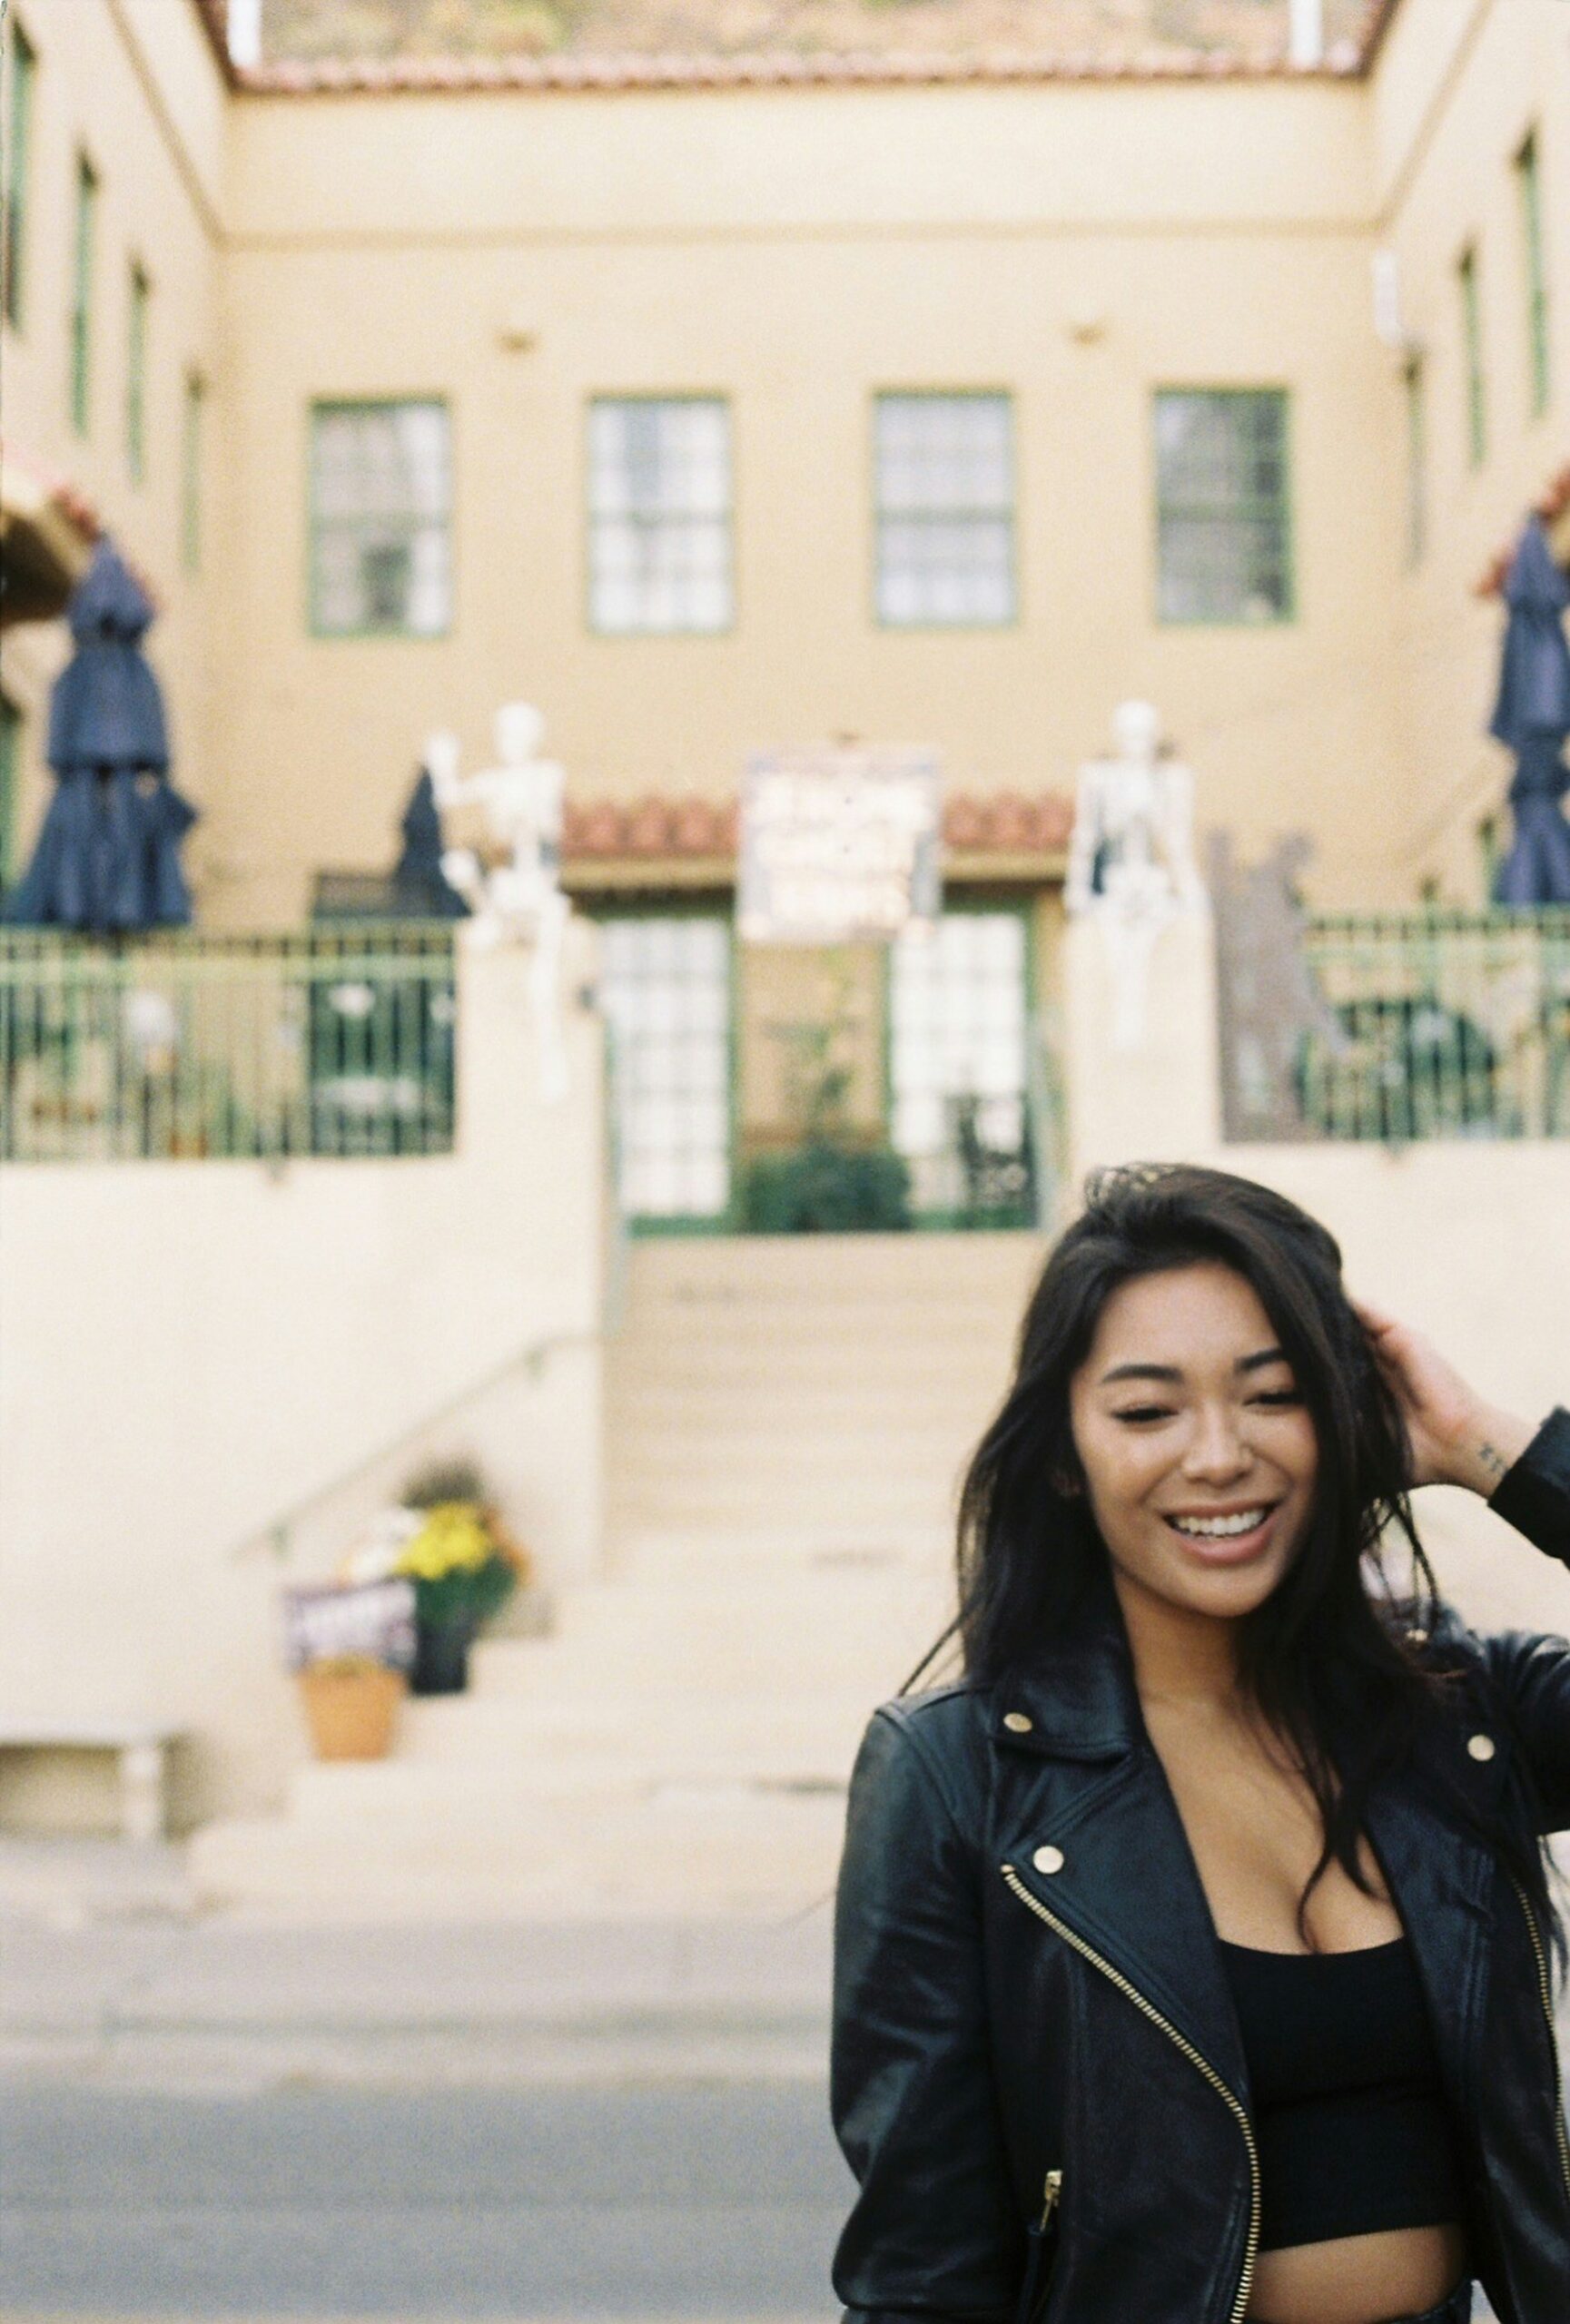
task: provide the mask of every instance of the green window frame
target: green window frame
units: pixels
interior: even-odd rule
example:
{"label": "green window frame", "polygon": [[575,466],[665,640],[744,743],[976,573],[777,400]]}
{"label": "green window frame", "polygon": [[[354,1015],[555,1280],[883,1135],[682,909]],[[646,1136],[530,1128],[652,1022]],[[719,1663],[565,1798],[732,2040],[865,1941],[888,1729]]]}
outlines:
{"label": "green window frame", "polygon": [[1427,549],[1427,386],[1423,357],[1414,353],[1406,363],[1403,377],[1406,414],[1406,563],[1410,569],[1421,563]]}
{"label": "green window frame", "polygon": [[315,401],[310,410],[309,627],[320,639],[383,636],[437,639],[450,635],[453,614],[452,531],[453,487],[450,413],[445,398],[429,397]]}
{"label": "green window frame", "polygon": [[8,44],[9,83],[7,94],[3,242],[0,246],[0,271],[3,274],[3,310],[5,320],[19,330],[23,326],[25,307],[27,202],[35,54],[19,23],[13,17]]}
{"label": "green window frame", "polygon": [[133,261],[130,270],[127,319],[127,354],[125,417],[127,468],[133,483],[140,485],[144,481],[146,469],[146,410],[148,350],[152,287],[146,270],[140,261]]}
{"label": "green window frame", "polygon": [[730,634],[736,624],[734,436],[729,399],[713,395],[651,396],[597,395],[590,399],[588,419],[588,622],[591,633],[604,637]]}
{"label": "green window frame", "polygon": [[1551,397],[1552,375],[1548,283],[1545,243],[1540,152],[1537,131],[1527,134],[1517,154],[1516,167],[1520,205],[1525,279],[1530,409],[1533,418],[1541,417],[1547,408]]}
{"label": "green window frame", "polygon": [[1163,626],[1273,626],[1294,620],[1297,611],[1290,488],[1290,397],[1284,387],[1165,387],[1155,389],[1152,407],[1156,495],[1156,615]]}
{"label": "green window frame", "polygon": [[8,696],[0,692],[0,895],[10,888],[14,873],[17,809],[19,799],[24,719],[20,710]]}
{"label": "green window frame", "polygon": [[70,408],[72,425],[77,433],[84,436],[90,428],[90,409],[94,268],[98,177],[87,155],[79,153],[76,164],[70,328]]}
{"label": "green window frame", "polygon": [[202,561],[202,476],[205,383],[200,373],[189,372],[186,377],[183,399],[181,462],[181,556],[183,572],[193,576],[200,572]]}
{"label": "green window frame", "polygon": [[1006,629],[1018,620],[1015,439],[1012,396],[1004,390],[927,390],[879,392],[874,404],[874,619],[882,629]]}
{"label": "green window frame", "polygon": [[1478,254],[1474,244],[1463,251],[1456,268],[1460,310],[1466,436],[1468,463],[1474,469],[1482,467],[1487,455],[1487,387],[1485,364]]}

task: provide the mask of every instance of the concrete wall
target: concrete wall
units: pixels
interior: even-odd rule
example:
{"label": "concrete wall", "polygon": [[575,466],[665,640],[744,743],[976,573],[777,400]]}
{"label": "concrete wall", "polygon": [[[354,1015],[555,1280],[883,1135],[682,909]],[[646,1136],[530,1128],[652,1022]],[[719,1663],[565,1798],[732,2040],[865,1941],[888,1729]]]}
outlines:
{"label": "concrete wall", "polygon": [[[548,1581],[593,1569],[599,1545],[599,1347],[604,1279],[599,1023],[575,1001],[569,1012],[573,1092],[565,1106],[544,1111],[536,1098],[523,953],[465,953],[460,984],[460,1134],[451,1157],[381,1161],[12,1166],[0,1172],[0,1705],[17,1711],[150,1711],[189,1724],[198,1744],[183,1778],[183,1816],[257,1807],[275,1798],[302,1743],[291,1691],[276,1668],[275,1595],[281,1581],[331,1571],[364,1517],[429,1453],[473,1451],[485,1462]],[[269,1548],[268,1530],[301,1501],[318,1494],[281,1565]],[[593,970],[590,931],[576,923],[568,990]],[[531,1367],[513,1362],[532,1345],[562,1341]]]}
{"label": "concrete wall", "polygon": [[[217,313],[222,218],[226,94],[216,61],[188,0],[16,0],[12,11],[35,54],[20,328],[0,325],[6,443],[69,481],[88,499],[151,586],[161,610],[148,649],[165,690],[179,786],[205,807],[214,782],[213,738],[223,711],[210,657],[212,576],[227,553],[210,505],[224,404]],[[25,716],[19,832],[23,854],[51,784],[44,762],[49,685],[70,649],[64,623],[9,629],[4,642],[4,688]],[[98,174],[88,429],[78,435],[71,422],[70,318],[77,154],[86,154]],[[204,571],[192,574],[182,565],[182,454],[185,380],[193,370],[208,384],[203,473]],[[129,472],[126,417],[132,263],[145,267],[152,287],[146,369],[146,465],[141,484]]]}
{"label": "concrete wall", "polygon": [[[1427,426],[1425,555],[1403,572],[1396,591],[1399,714],[1409,742],[1414,786],[1407,801],[1406,867],[1412,879],[1432,878],[1447,897],[1472,901],[1481,881],[1478,823],[1498,806],[1511,768],[1507,755],[1484,734],[1496,684],[1503,613],[1497,602],[1478,600],[1472,586],[1570,453],[1570,31],[1561,0],[1403,0],[1372,83],[1378,235],[1398,259],[1405,320],[1423,362]],[[1533,413],[1528,353],[1526,244],[1515,159],[1534,130],[1539,154],[1549,300],[1552,391],[1545,409]],[[1476,468],[1469,463],[1458,259],[1469,243],[1477,250],[1488,420],[1488,456]],[[1407,460],[1402,428],[1392,448],[1398,468]]]}

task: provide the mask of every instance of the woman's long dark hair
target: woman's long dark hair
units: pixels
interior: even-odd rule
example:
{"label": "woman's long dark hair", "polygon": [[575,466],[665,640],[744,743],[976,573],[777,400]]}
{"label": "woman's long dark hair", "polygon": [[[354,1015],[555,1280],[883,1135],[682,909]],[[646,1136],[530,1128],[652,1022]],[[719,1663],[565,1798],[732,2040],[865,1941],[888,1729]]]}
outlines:
{"label": "woman's long dark hair", "polygon": [[[1106,1301],[1125,1282],[1195,1264],[1219,1262],[1251,1285],[1291,1366],[1318,1443],[1318,1477],[1307,1534],[1278,1587],[1239,1626],[1239,1678],[1244,1692],[1308,1779],[1320,1816],[1324,1846],[1298,1908],[1305,1944],[1308,1896],[1333,1861],[1368,1893],[1358,1846],[1370,1792],[1407,1755],[1424,1721],[1444,1714],[1456,1688],[1420,1654],[1442,1611],[1437,1584],[1414,1528],[1407,1491],[1411,1453],[1402,1413],[1343,1285],[1339,1246],[1323,1226],[1285,1196],[1241,1177],[1187,1165],[1148,1165],[1104,1172],[1089,1182],[1086,1207],[1053,1248],[1022,1320],[1014,1382],[971,1462],[962,1494],[958,1540],[959,1611],[953,1629],[969,1678],[996,1683],[1031,1659],[1032,1647],[1070,1624],[1110,1562],[1089,1511],[1070,1423],[1070,1382],[1087,1356]],[[1542,1854],[1503,1828],[1483,1830],[1458,1795],[1453,1809],[1524,1887],[1563,1949]],[[1396,1586],[1384,1561],[1390,1535],[1403,1537],[1415,1569],[1411,1586]]]}

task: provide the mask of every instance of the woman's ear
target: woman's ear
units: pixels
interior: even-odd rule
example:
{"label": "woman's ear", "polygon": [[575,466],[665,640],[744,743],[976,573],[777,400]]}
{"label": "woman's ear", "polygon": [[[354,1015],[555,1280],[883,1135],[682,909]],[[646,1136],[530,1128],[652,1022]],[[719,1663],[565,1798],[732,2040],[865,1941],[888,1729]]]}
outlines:
{"label": "woman's ear", "polygon": [[1082,1491],[1082,1482],[1077,1472],[1060,1464],[1053,1467],[1050,1473],[1050,1480],[1055,1492],[1062,1499],[1069,1500],[1078,1498]]}

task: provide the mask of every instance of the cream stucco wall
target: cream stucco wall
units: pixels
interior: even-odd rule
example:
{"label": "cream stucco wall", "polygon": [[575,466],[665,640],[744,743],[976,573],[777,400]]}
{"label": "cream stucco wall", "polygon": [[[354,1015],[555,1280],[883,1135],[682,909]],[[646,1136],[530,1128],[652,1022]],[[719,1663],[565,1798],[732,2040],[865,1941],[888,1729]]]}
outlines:
{"label": "cream stucco wall", "polygon": [[[604,1293],[599,1020],[578,1008],[570,1013],[571,1099],[547,1111],[537,1098],[525,953],[465,951],[461,957],[459,1146],[450,1158],[7,1167],[0,1189],[0,1708],[8,1713],[153,1714],[195,1731],[178,1808],[183,1818],[273,1801],[304,1738],[276,1655],[279,1583],[332,1572],[360,1524],[424,1457],[464,1452],[481,1457],[548,1583],[593,1570],[599,1550],[599,1343]],[[591,932],[578,922],[568,966],[574,987],[592,971]],[[281,1562],[271,1531],[304,1503]]]}
{"label": "cream stucco wall", "polygon": [[[1396,17],[1372,86],[1379,238],[1397,256],[1405,321],[1423,359],[1427,412],[1427,553],[1397,584],[1398,714],[1409,742],[1415,782],[1407,810],[1406,868],[1411,879],[1435,878],[1447,897],[1473,899],[1480,878],[1477,824],[1499,802],[1510,761],[1484,734],[1497,676],[1501,615],[1496,601],[1478,601],[1472,587],[1557,468],[1570,459],[1570,25],[1560,0],[1407,0]],[[1548,287],[1552,395],[1541,414],[1532,412],[1525,234],[1514,160],[1535,130],[1542,174],[1542,215]],[[1488,457],[1476,468],[1468,462],[1463,330],[1456,264],[1469,243],[1477,249],[1488,414]],[[1405,464],[1404,429],[1396,438],[1395,458]]]}
{"label": "cream stucco wall", "polygon": [[[226,551],[207,507],[202,573],[188,574],[182,564],[183,396],[193,371],[207,384],[203,485],[218,474],[225,385],[218,330],[227,90],[189,0],[16,0],[12,11],[35,54],[28,157],[23,312],[19,328],[0,324],[5,441],[76,487],[151,584],[161,611],[148,646],[166,693],[178,784],[205,809],[217,782],[215,739],[224,724],[221,675],[211,660],[212,576]],[[25,717],[20,830],[24,849],[49,791],[44,762],[48,688],[70,647],[64,623],[9,629],[3,648],[4,689]],[[87,430],[77,434],[70,412],[70,311],[78,153],[86,155],[98,175]],[[145,267],[152,287],[146,372],[144,479],[133,480],[126,445],[130,278],[134,261]]]}
{"label": "cream stucco wall", "polygon": [[[229,310],[237,354],[224,629],[256,646],[230,674],[230,777],[210,841],[229,893],[271,918],[295,911],[311,862],[378,860],[421,731],[449,718],[478,753],[495,700],[517,688],[540,702],[576,783],[588,791],[729,790],[750,747],[841,733],[938,742],[956,786],[1066,785],[1122,694],[1150,691],[1203,772],[1203,812],[1257,840],[1301,819],[1323,832],[1322,879],[1336,894],[1377,893],[1398,853],[1406,765],[1387,677],[1395,537],[1388,454],[1393,391],[1368,320],[1369,151],[1362,87],[1317,84],[519,96],[243,97],[236,103]],[[736,438],[738,622],[727,638],[622,641],[591,637],[584,619],[584,406],[597,390],[727,393]],[[445,643],[311,640],[304,620],[306,426],[311,396],[407,392],[451,398],[457,460],[458,617]],[[870,619],[870,399],[882,387],[1006,387],[1017,397],[1021,620],[1002,633],[888,634]],[[1150,392],[1160,384],[1284,384],[1292,389],[1298,617],[1274,629],[1164,630],[1154,623]],[[537,334],[525,354],[499,343],[508,322]]]}
{"label": "cream stucco wall", "polygon": [[[1570,443],[1570,55],[1561,0],[1402,0],[1370,77],[913,87],[337,94],[227,93],[189,0],[17,0],[39,60],[29,219],[29,317],[5,342],[7,432],[85,488],[155,583],[166,606],[153,647],[171,695],[183,781],[207,810],[190,852],[206,918],[229,926],[294,921],[318,865],[384,863],[420,735],[435,721],[458,724],[473,764],[497,701],[521,690],[541,702],[578,792],[728,791],[749,748],[840,734],[936,741],[956,787],[1064,785],[1126,692],[1150,693],[1201,775],[1201,814],[1252,848],[1295,824],[1317,838],[1316,891],[1337,903],[1409,897],[1424,877],[1476,896],[1475,827],[1506,772],[1482,734],[1499,618],[1469,587]],[[738,617],[726,638],[596,639],[585,622],[584,405],[596,391],[725,393],[736,429]],[[307,409],[315,395],[447,395],[456,449],[457,618],[444,641],[312,640],[305,607]],[[1017,399],[1021,619],[1006,632],[889,634],[871,621],[870,402],[879,388],[1002,387]],[[1275,628],[1177,630],[1154,622],[1150,390],[1160,384],[1282,384],[1291,389],[1298,616]],[[1369,258],[1397,250],[1408,319],[1428,353],[1428,555],[1406,574],[1401,367],[1372,330]],[[93,428],[76,439],[65,417],[72,156],[81,143],[103,176]],[[1554,402],[1528,414],[1514,153],[1535,123],[1542,152],[1555,351]],[[1494,440],[1481,470],[1464,463],[1455,257],[1471,236],[1481,247]],[[133,248],[154,278],[150,477],[137,490],[124,473],[124,298]],[[179,394],[192,366],[209,379],[205,573],[193,584],[179,566]],[[54,631],[7,639],[9,690],[37,713],[62,647]],[[40,803],[41,714],[29,719],[29,820]]]}

